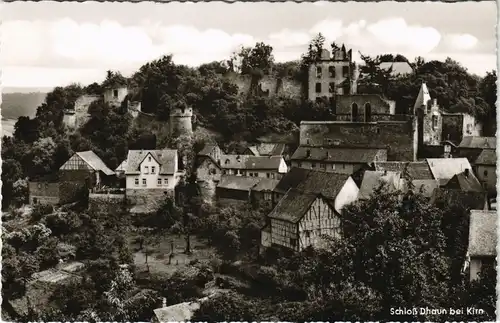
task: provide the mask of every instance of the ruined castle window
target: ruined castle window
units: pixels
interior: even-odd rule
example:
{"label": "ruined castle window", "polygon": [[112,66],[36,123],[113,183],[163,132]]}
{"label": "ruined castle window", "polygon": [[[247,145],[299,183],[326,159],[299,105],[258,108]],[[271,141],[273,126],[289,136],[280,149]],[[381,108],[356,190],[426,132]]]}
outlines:
{"label": "ruined castle window", "polygon": [[347,77],[349,73],[349,67],[347,66],[343,66],[342,70],[343,72],[343,77]]}
{"label": "ruined castle window", "polygon": [[142,181],[142,186],[146,186],[147,184],[147,182],[145,178],[143,178]]}
{"label": "ruined castle window", "polygon": [[114,89],[116,90],[113,90],[113,97],[116,98],[118,97],[118,90]]}
{"label": "ruined castle window", "polygon": [[437,127],[438,121],[437,116],[433,115],[432,118],[432,127],[434,131]]}
{"label": "ruined castle window", "polygon": [[335,83],[331,82],[330,84],[329,82],[329,93],[334,93],[335,91]]}
{"label": "ruined castle window", "polygon": [[317,78],[321,78],[322,76],[322,69],[321,67],[317,67],[316,70],[316,76]]}
{"label": "ruined castle window", "polygon": [[365,107],[365,122],[371,122],[371,105],[370,103],[366,103],[364,109]]}
{"label": "ruined castle window", "polygon": [[155,166],[151,166],[151,174],[155,174]]}
{"label": "ruined castle window", "polygon": [[157,186],[161,186],[162,184],[162,180],[163,179],[159,178],[157,180]]}
{"label": "ruined castle window", "polygon": [[335,78],[335,70],[334,66],[330,66],[329,69],[329,77],[331,78]]}
{"label": "ruined castle window", "polygon": [[488,171],[486,170],[484,170],[484,173],[483,173],[485,177],[488,176]]}
{"label": "ruined castle window", "polygon": [[355,122],[356,120],[357,122],[358,116],[358,105],[355,103],[353,103],[351,109],[351,121]]}
{"label": "ruined castle window", "polygon": [[135,186],[138,186],[139,184],[139,180],[137,177],[135,180]]}
{"label": "ruined castle window", "polygon": [[316,93],[320,93],[321,91],[321,83],[316,83]]}

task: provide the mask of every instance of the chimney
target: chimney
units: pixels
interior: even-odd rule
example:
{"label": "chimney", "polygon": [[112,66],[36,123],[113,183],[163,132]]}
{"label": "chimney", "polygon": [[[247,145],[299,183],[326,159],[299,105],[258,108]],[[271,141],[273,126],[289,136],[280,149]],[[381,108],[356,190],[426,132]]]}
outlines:
{"label": "chimney", "polygon": [[435,98],[432,100],[433,106],[437,106],[437,99]]}
{"label": "chimney", "polygon": [[467,167],[464,171],[465,176],[468,177],[469,175],[469,170]]}
{"label": "chimney", "polygon": [[168,307],[167,306],[167,299],[164,297],[162,300],[162,308]]}

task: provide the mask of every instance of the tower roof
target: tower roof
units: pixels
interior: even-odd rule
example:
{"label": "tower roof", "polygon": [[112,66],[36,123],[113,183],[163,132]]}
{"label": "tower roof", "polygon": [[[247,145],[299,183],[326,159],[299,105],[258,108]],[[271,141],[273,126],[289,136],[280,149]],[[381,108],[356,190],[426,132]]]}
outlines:
{"label": "tower roof", "polygon": [[415,102],[414,109],[415,111],[423,106],[427,106],[427,104],[431,99],[431,97],[428,89],[425,83],[426,82],[423,82],[420,89],[419,93]]}

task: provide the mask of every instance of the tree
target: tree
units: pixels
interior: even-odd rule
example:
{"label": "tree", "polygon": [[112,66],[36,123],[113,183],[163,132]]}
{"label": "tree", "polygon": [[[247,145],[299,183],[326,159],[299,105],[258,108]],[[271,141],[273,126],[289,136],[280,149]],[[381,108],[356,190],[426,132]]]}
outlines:
{"label": "tree", "polygon": [[272,53],[273,49],[272,47],[261,42],[255,44],[254,48],[247,48],[243,47],[238,54],[241,58],[241,74],[259,74],[266,75],[270,73],[272,67],[274,62],[274,58]]}

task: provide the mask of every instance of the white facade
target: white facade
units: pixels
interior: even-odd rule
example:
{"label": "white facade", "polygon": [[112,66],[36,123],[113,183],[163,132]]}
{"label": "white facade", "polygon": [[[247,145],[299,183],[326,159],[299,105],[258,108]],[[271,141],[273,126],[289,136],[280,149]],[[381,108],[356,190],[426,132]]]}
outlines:
{"label": "white facade", "polygon": [[117,88],[107,89],[104,93],[104,102],[109,104],[110,106],[115,107],[119,107],[127,95],[128,91],[127,87],[119,87]]}
{"label": "white facade", "polygon": [[126,174],[126,189],[141,189],[145,190],[152,189],[166,189],[173,190],[178,182],[178,166],[177,155],[175,159],[175,174],[161,175],[159,173],[160,169],[160,165],[149,152],[140,165],[140,174]]}

